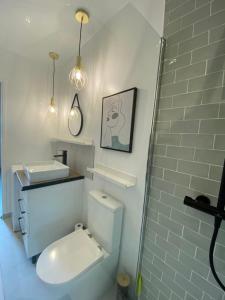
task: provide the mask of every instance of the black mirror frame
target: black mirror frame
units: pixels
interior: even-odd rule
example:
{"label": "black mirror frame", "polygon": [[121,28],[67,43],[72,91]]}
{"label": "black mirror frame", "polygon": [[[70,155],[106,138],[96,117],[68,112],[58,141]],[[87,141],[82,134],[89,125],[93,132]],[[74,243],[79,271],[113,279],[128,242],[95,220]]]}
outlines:
{"label": "black mirror frame", "polygon": [[[80,135],[81,132],[83,128],[83,114],[81,109],[80,106],[78,95],[78,94],[77,92],[74,96],[70,111],[75,107],[79,110],[81,117],[81,123],[80,128],[77,134],[73,134],[70,128],[69,123],[69,116],[68,119],[68,127],[69,131],[72,136],[76,136]],[[77,105],[75,105],[75,101],[77,101]]]}

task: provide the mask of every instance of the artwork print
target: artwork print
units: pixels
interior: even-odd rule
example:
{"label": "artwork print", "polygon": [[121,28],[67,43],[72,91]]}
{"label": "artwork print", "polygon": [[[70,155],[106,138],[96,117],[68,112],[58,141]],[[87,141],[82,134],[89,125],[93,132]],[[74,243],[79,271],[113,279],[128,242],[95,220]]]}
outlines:
{"label": "artwork print", "polygon": [[137,88],[133,88],[128,90],[103,98],[102,103],[102,112],[101,135],[101,140],[100,144],[101,148],[109,149],[114,150],[131,153],[132,149],[133,134],[134,124],[135,111],[137,92]]}

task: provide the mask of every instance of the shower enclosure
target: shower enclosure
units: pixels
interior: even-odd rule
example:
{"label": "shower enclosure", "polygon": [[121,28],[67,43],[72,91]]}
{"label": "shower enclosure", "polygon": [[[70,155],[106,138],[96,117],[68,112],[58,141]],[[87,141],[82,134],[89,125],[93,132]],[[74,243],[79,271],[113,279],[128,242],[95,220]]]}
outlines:
{"label": "shower enclosure", "polygon": [[[200,195],[206,196],[210,201],[212,208],[217,206],[223,166],[225,155],[225,87],[224,78],[225,46],[224,42],[225,34],[225,23],[224,19],[219,20],[218,15],[224,13],[223,1],[216,0],[212,2],[196,1],[196,7],[190,0],[181,5],[178,1],[166,1],[165,24],[164,28],[166,44],[163,60],[163,68],[158,82],[159,86],[159,97],[156,97],[155,112],[149,149],[149,155],[146,179],[146,193],[143,217],[142,236],[137,277],[137,289],[139,299],[162,300],[224,299],[224,293],[215,279],[215,272],[210,269],[209,257],[210,243],[214,251],[214,263],[216,272],[221,282],[225,283],[225,239],[224,222],[222,222],[215,246],[211,242],[211,237],[215,237],[214,224],[214,216],[205,213],[209,208],[207,203],[202,204],[196,203],[196,198]],[[220,197],[220,204],[225,200]],[[212,268],[212,255],[210,255],[211,266]],[[204,209],[199,210],[199,206]]]}

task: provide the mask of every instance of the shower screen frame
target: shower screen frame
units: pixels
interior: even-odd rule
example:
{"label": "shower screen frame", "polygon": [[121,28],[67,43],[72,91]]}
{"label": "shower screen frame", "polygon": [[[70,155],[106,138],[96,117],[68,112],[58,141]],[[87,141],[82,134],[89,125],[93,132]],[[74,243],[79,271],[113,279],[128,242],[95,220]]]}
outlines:
{"label": "shower screen frame", "polygon": [[160,93],[160,89],[161,77],[163,66],[163,61],[166,43],[166,40],[163,36],[160,40],[160,46],[158,66],[155,92],[154,103],[152,122],[151,130],[150,134],[148,151],[148,155],[146,171],[145,182],[145,191],[143,207],[142,216],[141,232],[140,237],[139,249],[137,269],[136,276],[136,291],[138,297],[139,285],[139,280],[141,273],[141,266],[143,254],[144,242],[145,233],[146,229],[147,215],[151,182],[152,166],[154,147],[154,143],[156,131],[156,123],[158,111]]}

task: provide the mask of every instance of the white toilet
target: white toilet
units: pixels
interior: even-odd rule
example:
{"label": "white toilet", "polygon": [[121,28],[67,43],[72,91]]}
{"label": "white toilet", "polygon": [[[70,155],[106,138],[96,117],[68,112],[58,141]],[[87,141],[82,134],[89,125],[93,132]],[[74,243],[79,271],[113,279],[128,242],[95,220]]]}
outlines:
{"label": "white toilet", "polygon": [[51,244],[41,254],[37,262],[36,271],[40,279],[46,283],[58,286],[65,289],[65,293],[69,294],[71,299],[78,300],[99,300],[102,295],[115,283],[115,274],[119,255],[121,234],[123,214],[123,208],[121,203],[102,192],[98,191],[92,191],[89,193],[88,206],[88,229],[85,230],[81,229],[73,232]]}

